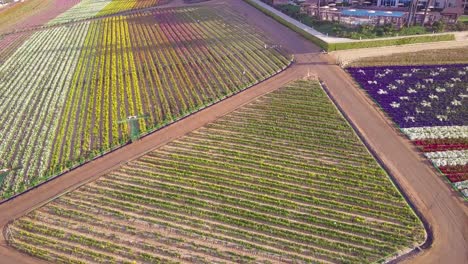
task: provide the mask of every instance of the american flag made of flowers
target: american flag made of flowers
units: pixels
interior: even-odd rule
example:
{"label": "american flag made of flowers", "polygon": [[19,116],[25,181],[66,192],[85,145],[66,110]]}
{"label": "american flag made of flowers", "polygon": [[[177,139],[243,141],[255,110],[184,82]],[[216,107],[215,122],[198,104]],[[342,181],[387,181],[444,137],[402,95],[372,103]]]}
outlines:
{"label": "american flag made of flowers", "polygon": [[456,65],[403,66],[364,67],[347,69],[349,72],[360,85],[391,118],[404,134],[423,151],[425,156],[441,171],[464,196],[468,198],[468,64],[460,64]]}

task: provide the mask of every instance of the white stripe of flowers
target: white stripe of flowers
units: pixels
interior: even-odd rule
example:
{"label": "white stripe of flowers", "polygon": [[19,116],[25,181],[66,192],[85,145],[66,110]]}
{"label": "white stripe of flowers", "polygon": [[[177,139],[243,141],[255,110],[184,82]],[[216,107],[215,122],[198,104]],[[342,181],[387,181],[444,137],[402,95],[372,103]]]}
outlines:
{"label": "white stripe of flowers", "polygon": [[[31,173],[36,173],[36,168],[40,175],[45,171],[48,159],[51,154],[52,145],[54,140],[54,135],[59,123],[61,110],[65,102],[78,60],[86,35],[90,22],[81,24],[75,28],[70,28],[64,38],[68,38],[65,42],[66,52],[59,52],[60,61],[52,70],[58,72],[58,76],[53,76],[54,83],[48,85],[53,91],[50,96],[51,99],[48,105],[44,105],[41,111],[40,109],[41,117],[36,123],[43,124],[35,126],[33,137],[28,140],[23,140],[22,146],[26,148],[25,143],[29,142],[36,146],[35,152],[27,152],[28,155],[23,158],[26,164],[33,165],[27,170]],[[50,132],[54,132],[51,136]]]}
{"label": "white stripe of flowers", "polygon": [[402,128],[403,133],[407,135],[411,140],[437,139],[454,138],[468,138],[468,126],[438,126],[434,127],[422,127]]}
{"label": "white stripe of flowers", "polygon": [[[36,95],[40,86],[38,84],[42,77],[43,73],[43,69],[42,65],[47,62],[48,53],[38,49],[42,45],[47,48],[51,48],[50,42],[38,40],[44,38],[47,40],[54,39],[56,34],[50,34],[46,39],[44,31],[33,35],[3,66],[0,72],[8,72],[12,69],[16,69],[16,73],[9,73],[7,82],[3,82],[0,86],[0,91],[7,91],[9,98],[1,107],[0,111],[8,114],[0,118],[0,123],[5,129],[5,133],[1,134],[0,147],[0,158],[11,163],[15,145],[10,141],[21,136],[25,125],[31,127],[35,124],[30,124],[27,118],[30,118],[27,111],[30,107],[31,98]],[[36,78],[40,78],[38,82]],[[26,63],[22,62],[26,60]]]}
{"label": "white stripe of flowers", "polygon": [[468,180],[466,180],[464,181],[459,182],[452,184],[459,190],[460,190],[463,195],[463,196],[468,197]]}
{"label": "white stripe of flowers", "polygon": [[[51,32],[41,32],[37,35],[45,34],[50,36],[50,41],[44,50],[51,50],[51,52],[39,52],[43,56],[36,59],[42,62],[35,70],[30,72],[25,76],[17,76],[28,82],[24,85],[26,90],[24,96],[17,96],[22,98],[14,111],[22,113],[19,117],[14,119],[12,117],[7,123],[10,129],[0,148],[1,154],[6,156],[7,161],[13,162],[14,166],[23,165],[23,168],[15,174],[22,179],[28,167],[24,165],[29,165],[26,161],[32,158],[36,161],[46,158],[47,153],[40,153],[40,148],[43,144],[44,137],[46,137],[48,129],[44,129],[40,124],[44,124],[54,131],[57,125],[57,120],[51,120],[55,113],[61,106],[57,106],[57,102],[61,102],[62,106],[65,99],[66,92],[62,93],[57,92],[57,86],[52,90],[53,83],[63,78],[72,78],[74,72],[68,72],[68,77],[63,66],[77,59],[69,54],[74,50],[80,49],[82,45],[79,40],[85,41],[83,37],[76,39],[72,36],[78,32],[66,28],[54,29],[51,36]],[[18,158],[13,161],[15,153],[15,148],[18,152]],[[60,87],[64,91],[68,91],[68,87]],[[84,30],[80,35],[86,35]],[[35,141],[39,137],[41,141]],[[22,181],[14,181],[18,184]],[[30,139],[28,135],[33,135]]]}
{"label": "white stripe of flowers", "polygon": [[435,164],[440,167],[441,166],[451,166],[464,165],[468,164],[468,150],[453,150],[451,151],[446,151],[432,152],[424,153],[424,155],[428,158]]}
{"label": "white stripe of flowers", "polygon": [[[0,116],[0,124],[4,127],[0,131],[0,158],[16,165],[24,165],[23,169],[15,173],[16,177],[23,178],[26,171],[43,173],[45,169],[47,159],[51,154],[53,139],[49,133],[55,132],[58,125],[58,118],[57,114],[64,103],[71,83],[79,54],[88,30],[89,23],[83,23],[80,30],[72,29],[65,27],[34,33],[0,68],[0,93],[7,97],[4,104],[0,104],[0,112],[9,114]],[[70,20],[94,16],[112,1],[108,0],[97,2],[89,0],[82,2],[58,18],[50,22],[51,24],[62,21],[64,17]],[[22,180],[16,181],[15,188]],[[4,185],[3,190],[8,186]]]}
{"label": "white stripe of flowers", "polygon": [[71,8],[66,12],[60,15],[54,19],[47,24],[50,25],[69,22],[74,20],[78,20],[82,19],[91,18],[95,16],[105,7],[113,0],[103,0],[99,1],[93,0],[83,0],[78,4]]}
{"label": "white stripe of flowers", "polygon": [[[72,29],[65,27],[38,32],[31,36],[0,68],[0,95],[9,97],[0,106],[0,112],[9,114],[0,116],[0,123],[3,129],[0,130],[0,156],[3,160],[11,162],[15,165],[27,165],[29,160],[33,160],[30,168],[25,167],[16,173],[16,177],[24,178],[24,173],[28,170],[35,173],[36,168],[40,173],[44,172],[47,160],[51,153],[53,138],[50,133],[56,131],[59,119],[57,115],[64,103],[67,95],[82,46],[90,23],[83,23],[80,30]],[[112,1],[110,0],[97,2],[90,0],[82,2],[62,15],[70,20],[77,19],[94,16]],[[13,163],[14,148],[18,149],[17,157]],[[58,18],[49,23],[63,22]],[[24,132],[28,136],[28,140],[22,137]],[[38,108],[32,108],[37,103]],[[14,181],[19,184],[21,181]],[[3,190],[8,186],[4,185]]]}
{"label": "white stripe of flowers", "polygon": [[460,190],[464,189],[468,189],[468,180],[464,180],[466,181],[463,181],[455,183],[454,184],[455,187]]}
{"label": "white stripe of flowers", "polygon": [[[5,100],[0,106],[0,112],[7,113],[0,118],[0,122],[6,129],[0,140],[0,154],[4,153],[6,148],[12,148],[13,146],[9,145],[9,140],[13,137],[18,136],[17,127],[25,123],[24,119],[28,117],[25,112],[30,106],[31,98],[40,90],[37,79],[41,80],[44,73],[43,65],[47,63],[50,57],[43,47],[42,51],[36,47],[41,45],[40,41],[36,42],[36,38],[42,38],[45,32],[35,33],[31,38],[31,44],[28,40],[22,47],[26,47],[26,52],[15,53],[0,71],[3,73],[4,68],[8,69],[12,68],[16,70],[18,74],[9,75],[7,82],[0,83],[0,91],[8,91],[4,94],[9,96],[9,100]],[[41,42],[48,49],[53,49],[49,42]],[[48,35],[50,39],[55,38],[55,31],[53,36]],[[28,61],[24,64],[22,61],[29,57]],[[16,59],[21,62],[16,64]]]}

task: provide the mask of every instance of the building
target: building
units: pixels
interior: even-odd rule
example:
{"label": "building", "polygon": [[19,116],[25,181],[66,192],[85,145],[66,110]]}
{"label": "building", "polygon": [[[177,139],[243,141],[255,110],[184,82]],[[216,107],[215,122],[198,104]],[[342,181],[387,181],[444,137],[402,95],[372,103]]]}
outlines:
{"label": "building", "polygon": [[333,21],[354,25],[370,24],[379,25],[392,24],[398,27],[404,26],[409,19],[415,24],[431,24],[437,21],[443,21],[447,23],[455,23],[464,12],[467,0],[298,0],[292,0],[301,6],[301,12],[306,13],[310,16],[315,16],[322,20]]}

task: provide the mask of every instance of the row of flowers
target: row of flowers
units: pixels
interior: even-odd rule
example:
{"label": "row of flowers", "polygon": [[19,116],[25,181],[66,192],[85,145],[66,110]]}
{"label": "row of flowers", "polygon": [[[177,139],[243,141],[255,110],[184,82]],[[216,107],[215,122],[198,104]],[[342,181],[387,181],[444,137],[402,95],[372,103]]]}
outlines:
{"label": "row of flowers", "polygon": [[[0,70],[4,75],[0,87],[0,91],[6,91],[11,100],[0,106],[0,111],[12,114],[0,115],[0,125],[10,128],[0,131],[0,158],[10,164],[21,165],[22,169],[10,175],[2,191],[14,193],[34,184],[46,169],[45,176],[58,173],[114,147],[127,142],[127,126],[118,122],[130,116],[148,114],[148,118],[139,122],[141,132],[152,130],[219,100],[284,69],[290,61],[278,50],[265,47],[266,39],[250,28],[234,14],[226,13],[222,16],[208,9],[196,8],[164,9],[112,17],[44,30],[33,35]],[[126,7],[130,5],[126,2],[121,2]]]}
{"label": "row of flowers", "polygon": [[[0,115],[0,159],[5,162],[2,166],[15,167],[21,167],[21,169],[9,174],[0,187],[0,195],[6,194],[11,195],[37,183],[39,178],[47,171],[52,153],[52,147],[56,139],[56,131],[61,124],[62,110],[65,104],[78,61],[88,30],[90,22],[86,22],[69,26],[53,28],[35,32],[0,66],[0,91],[7,99],[0,106],[0,112],[9,114]],[[70,1],[56,0],[59,5],[55,11],[51,8],[48,16],[56,17],[59,10],[63,11],[78,1]],[[89,14],[100,10],[87,10]],[[65,13],[73,16],[70,11]],[[54,23],[54,19],[48,23]]]}
{"label": "row of flowers", "polygon": [[[57,129],[61,111],[68,91],[70,81],[73,75],[77,57],[80,52],[81,46],[87,31],[87,24],[80,24],[69,28],[64,27],[36,33],[13,55],[9,61],[0,68],[0,72],[5,73],[6,77],[0,85],[0,90],[11,98],[0,105],[0,111],[9,114],[0,116],[0,124],[9,128],[0,132],[0,157],[9,163],[12,167],[21,166],[22,169],[12,174],[2,187],[16,190],[21,183],[30,181],[28,174],[33,175],[40,174],[45,171],[54,138],[50,135]],[[23,71],[14,73],[20,65]],[[46,52],[47,48],[54,52]]]}
{"label": "row of flowers", "polygon": [[468,162],[468,150],[454,150],[452,151],[446,151],[430,152],[424,153],[424,155],[439,167],[442,166],[455,166],[460,165],[462,166],[467,164]]}
{"label": "row of flowers", "polygon": [[408,136],[412,140],[438,139],[451,139],[464,138],[468,138],[468,126],[436,126],[434,127],[421,127],[401,128],[402,132]]}

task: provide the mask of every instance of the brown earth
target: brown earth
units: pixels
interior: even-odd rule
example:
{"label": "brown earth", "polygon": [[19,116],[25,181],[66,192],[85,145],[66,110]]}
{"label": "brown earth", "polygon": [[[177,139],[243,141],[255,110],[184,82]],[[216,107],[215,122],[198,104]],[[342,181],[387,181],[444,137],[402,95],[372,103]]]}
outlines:
{"label": "brown earth", "polygon": [[[400,56],[408,53],[413,54],[409,56],[414,56],[414,53],[426,53],[425,57],[429,57],[431,59],[429,55],[436,57],[441,55],[432,53],[443,53],[447,50],[461,49],[462,53],[464,49],[468,48],[468,39],[461,39],[461,40],[437,42],[431,43],[409,44],[410,45],[393,46],[373,48],[359,49],[335,51],[329,53],[344,66],[351,64],[360,60],[373,60],[373,58],[378,57],[377,62],[384,56]],[[454,61],[453,63],[460,63],[466,56],[464,53],[459,54],[463,57],[453,57],[450,53],[446,55],[449,62]],[[413,63],[417,63],[422,58],[419,58]],[[444,60],[443,56],[441,56]]]}
{"label": "brown earth", "polygon": [[[464,64],[468,63],[468,40],[465,47],[453,48],[434,49],[419,51],[411,51],[400,53],[393,53],[390,55],[386,55],[382,52],[376,56],[372,57],[361,58],[346,64],[346,67],[380,66],[401,65],[426,65],[449,64]],[[356,57],[359,56],[359,52],[357,52]]]}
{"label": "brown earth", "polygon": [[[0,226],[4,227],[7,223],[46,203],[52,199],[79,186],[96,179],[107,172],[116,168],[121,164],[133,159],[186,134],[229,113],[262,95],[278,89],[287,83],[310,74],[318,76],[326,83],[329,93],[340,108],[372,151],[383,164],[406,196],[424,218],[429,228],[429,237],[433,242],[428,248],[420,249],[421,252],[405,258],[403,262],[416,263],[468,263],[468,208],[458,194],[454,191],[450,187],[409,141],[394,128],[392,124],[345,72],[334,64],[331,57],[319,53],[319,48],[261,13],[241,0],[209,1],[204,4],[222,3],[229,5],[276,42],[295,54],[296,62],[288,69],[274,77],[208,108],[192,115],[116,151],[89,163],[7,202],[0,204]],[[25,255],[7,246],[4,236],[0,236],[0,263],[44,263],[44,262]]]}

